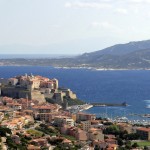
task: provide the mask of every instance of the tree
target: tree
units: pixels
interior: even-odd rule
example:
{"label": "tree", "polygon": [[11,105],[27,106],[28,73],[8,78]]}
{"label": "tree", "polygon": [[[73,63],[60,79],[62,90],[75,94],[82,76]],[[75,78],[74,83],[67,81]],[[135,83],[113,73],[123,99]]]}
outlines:
{"label": "tree", "polygon": [[118,145],[121,146],[124,144],[122,139],[121,138],[118,138],[117,142],[118,140]]}
{"label": "tree", "polygon": [[132,134],[127,134],[125,137],[126,140],[138,140],[140,136],[138,135],[140,134],[134,133],[130,133]]}
{"label": "tree", "polygon": [[124,131],[120,131],[119,134],[119,138],[123,139],[127,139],[126,138],[128,134],[128,133],[125,129]]}
{"label": "tree", "polygon": [[108,134],[119,135],[120,131],[119,127],[116,125],[110,125],[110,126],[106,128],[103,132],[105,133],[103,134]]}
{"label": "tree", "polygon": [[128,150],[124,147],[120,147],[118,148],[116,149],[118,150]]}
{"label": "tree", "polygon": [[1,127],[0,128],[0,136],[2,137],[6,137],[6,134],[11,134],[11,130],[9,128]]}
{"label": "tree", "polygon": [[148,150],[150,149],[146,146],[144,146],[144,150]]}
{"label": "tree", "polygon": [[99,148],[97,144],[94,149],[95,150],[99,150]]}
{"label": "tree", "polygon": [[126,149],[131,149],[131,142],[130,141],[126,141],[125,146]]}
{"label": "tree", "polygon": [[136,148],[140,146],[136,143],[135,143],[131,146],[134,148]]}

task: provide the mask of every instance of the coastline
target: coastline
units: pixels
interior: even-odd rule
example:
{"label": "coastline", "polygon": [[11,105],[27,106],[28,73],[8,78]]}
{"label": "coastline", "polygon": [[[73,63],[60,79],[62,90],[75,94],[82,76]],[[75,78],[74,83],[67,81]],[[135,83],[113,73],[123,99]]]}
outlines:
{"label": "coastline", "polygon": [[[111,114],[112,112],[114,117],[114,112],[116,111],[116,117],[119,113],[120,116],[119,111],[125,109],[127,110],[123,110],[125,111],[128,110],[128,108],[131,113],[137,113],[136,111],[134,112],[130,109],[129,108],[131,107],[127,107],[127,109],[124,107],[125,108],[119,107],[114,107],[116,106],[110,107],[112,106],[108,107],[103,107],[103,105],[100,109],[100,107],[95,107],[88,110],[88,113],[95,114],[98,112],[100,115],[100,113],[104,113],[106,110],[107,109],[108,109],[108,113]],[[44,71],[48,73],[44,75],[46,76],[49,76],[51,69],[52,67],[52,69],[56,67],[44,66],[39,66],[39,68],[43,68],[42,67],[46,69],[46,70]],[[28,72],[32,72],[35,73],[35,70],[37,70],[38,66],[33,67],[35,66],[27,66],[27,68],[25,67],[25,72],[24,70],[25,74],[27,72],[26,69],[29,67],[29,68],[33,68]],[[9,70],[9,74],[11,71],[10,71],[11,69],[13,73],[14,72],[14,68],[16,67],[12,67],[12,69],[8,67],[9,68],[5,67],[8,69],[1,69],[3,70],[2,73],[3,71],[7,72],[4,70]],[[19,70],[22,68],[20,67],[24,68],[23,66],[16,66],[19,67],[15,69],[17,70]],[[59,77],[63,75],[62,74],[59,76],[57,76],[61,79],[64,77]],[[59,74],[61,70],[58,69],[57,72]],[[81,98],[84,99],[93,99],[91,98]],[[81,69],[81,72],[85,72],[84,71],[84,70],[82,71],[82,68],[78,68]],[[144,108],[146,107],[146,103],[145,106],[142,107]],[[144,112],[140,113],[142,114],[146,113]],[[136,117],[135,115],[135,118],[139,118],[138,116]],[[147,71],[148,75],[149,74],[148,72],[150,71]],[[56,76],[56,73],[53,75]],[[42,71],[42,75],[44,74]],[[73,80],[69,80],[70,82]],[[77,89],[77,93],[79,92]],[[142,119],[144,118],[140,118],[140,120]],[[76,80],[79,81],[80,83],[80,80]],[[64,81],[63,84],[65,85]],[[62,72],[64,72],[63,69]],[[66,69],[65,73],[67,71]],[[72,69],[71,73],[73,71]],[[100,72],[99,72],[100,74],[102,73]],[[128,100],[127,103],[129,103]],[[87,71],[90,72],[92,71]],[[136,70],[135,73],[136,75]],[[80,76],[79,78],[81,78]],[[93,78],[95,78],[94,76]],[[148,99],[147,97],[146,99]],[[101,112],[100,110],[101,108]],[[115,110],[113,110],[114,108]],[[20,74],[20,71],[19,72]],[[82,87],[81,88],[82,90]]]}
{"label": "coastline", "polygon": [[85,69],[95,71],[128,71],[132,70],[130,71],[134,70],[132,71],[137,70],[137,71],[144,70],[150,70],[150,68],[131,68],[133,69],[129,68],[102,68],[88,67],[59,67],[55,66],[43,65],[25,65],[27,64],[23,65],[21,65],[17,64],[19,65],[15,64],[16,65],[12,64],[14,65],[8,64],[10,65],[4,65],[0,64],[0,67],[27,67],[25,66],[30,67],[51,67],[57,69]]}

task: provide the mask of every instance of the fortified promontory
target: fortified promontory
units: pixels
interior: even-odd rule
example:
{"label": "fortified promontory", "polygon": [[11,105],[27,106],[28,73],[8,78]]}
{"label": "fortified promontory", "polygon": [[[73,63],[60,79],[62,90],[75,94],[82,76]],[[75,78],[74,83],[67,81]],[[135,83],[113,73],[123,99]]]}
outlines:
{"label": "fortified promontory", "polygon": [[73,93],[70,89],[64,88],[59,88],[59,84],[57,79],[51,79],[37,75],[35,76],[31,74],[32,75],[30,75],[24,74],[26,75],[17,76],[12,78],[6,79],[0,79],[0,92],[1,96],[6,96],[14,98],[25,98],[29,99],[36,100],[40,103],[44,103],[47,101],[45,100],[50,100],[52,102],[57,103],[61,105],[66,106],[68,105],[68,103],[66,99],[76,100],[76,94]]}

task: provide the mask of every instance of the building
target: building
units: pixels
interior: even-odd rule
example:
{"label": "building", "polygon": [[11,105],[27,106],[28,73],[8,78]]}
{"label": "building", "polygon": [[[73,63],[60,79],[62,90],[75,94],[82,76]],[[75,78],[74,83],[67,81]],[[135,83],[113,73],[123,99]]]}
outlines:
{"label": "building", "polygon": [[94,128],[98,128],[103,129],[104,127],[104,125],[100,122],[102,121],[96,120],[91,120],[91,127]]}
{"label": "building", "polygon": [[72,145],[72,141],[67,139],[64,139],[62,142],[62,144],[66,147],[70,147]]}
{"label": "building", "polygon": [[149,140],[150,142],[150,128],[147,128],[143,127],[141,128],[137,128],[136,133],[139,134],[141,139],[144,140]]}
{"label": "building", "polygon": [[47,139],[43,138],[38,138],[40,139],[33,139],[30,143],[36,146],[40,146],[47,147],[48,146],[48,142]]}
{"label": "building", "polygon": [[74,120],[71,118],[64,118],[64,119],[63,123],[69,126],[74,126]]}
{"label": "building", "polygon": [[104,134],[103,134],[101,129],[91,128],[88,132],[88,136],[89,140],[94,141],[92,140],[104,141]]}
{"label": "building", "polygon": [[62,88],[60,89],[64,94],[65,92],[65,96],[72,99],[76,99],[77,98],[75,93],[73,93],[70,89]]}
{"label": "building", "polygon": [[12,135],[12,141],[17,144],[20,144],[21,143],[20,138],[18,135]]}
{"label": "building", "polygon": [[18,79],[14,78],[9,78],[8,81],[8,85],[16,86],[18,83]]}
{"label": "building", "polygon": [[89,131],[89,130],[91,127],[91,121],[89,120],[87,121],[81,121],[82,129],[85,131]]}
{"label": "building", "polygon": [[64,93],[61,91],[58,92],[55,92],[53,97],[54,97],[55,100],[60,104],[61,104],[65,101],[63,101],[65,95],[66,97],[65,93]]}
{"label": "building", "polygon": [[80,129],[76,129],[75,136],[76,139],[80,141],[87,141],[88,139],[88,137],[87,132]]}
{"label": "building", "polygon": [[35,146],[30,144],[29,146],[28,144],[27,150],[41,150],[41,146]]}
{"label": "building", "polygon": [[58,80],[54,78],[53,80],[52,78],[53,85],[53,89],[58,89],[59,85]]}
{"label": "building", "polygon": [[2,121],[4,117],[4,113],[2,112],[0,112],[0,123]]}
{"label": "building", "polygon": [[94,114],[88,114],[80,112],[76,114],[76,118],[77,122],[86,121],[91,120],[95,120],[96,119],[96,115]]}
{"label": "building", "polygon": [[45,77],[39,76],[33,76],[32,74],[30,75],[25,74],[27,75],[23,76],[20,76],[13,79],[17,79],[20,86],[24,87],[28,87],[27,88],[32,90],[34,89],[38,89],[43,87],[46,88],[54,89],[58,89],[58,80],[56,79],[50,79]]}
{"label": "building", "polygon": [[52,121],[53,117],[54,114],[52,113],[40,113],[39,112],[38,117],[41,121],[50,122]]}
{"label": "building", "polygon": [[67,125],[72,127],[73,125],[74,127],[74,120],[71,118],[67,116],[55,116],[54,119],[55,124],[60,127],[64,125]]}
{"label": "building", "polygon": [[60,106],[58,105],[52,104],[48,104],[46,105],[34,106],[32,107],[34,111],[38,112],[39,113],[45,113],[58,112],[58,111],[60,108]]}
{"label": "building", "polygon": [[22,104],[16,103],[7,103],[7,105],[8,107],[13,109],[14,110],[21,110],[22,108]]}
{"label": "building", "polygon": [[131,125],[127,123],[119,123],[117,124],[120,129],[120,130],[125,131],[129,132],[128,133],[128,134],[133,133],[133,129],[132,125]]}
{"label": "building", "polygon": [[5,104],[9,103],[13,103],[14,102],[13,98],[8,97],[4,96],[3,98],[2,96],[2,102]]}

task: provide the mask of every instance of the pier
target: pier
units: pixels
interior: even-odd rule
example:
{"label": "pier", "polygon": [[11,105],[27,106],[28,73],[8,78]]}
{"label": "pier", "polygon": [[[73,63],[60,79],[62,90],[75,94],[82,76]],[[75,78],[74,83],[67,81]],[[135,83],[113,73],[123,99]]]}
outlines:
{"label": "pier", "polygon": [[125,107],[129,105],[125,102],[121,103],[120,104],[118,103],[92,103],[90,104],[94,106],[92,107],[99,107],[112,106],[116,106],[121,107],[119,106],[123,107],[121,106]]}

